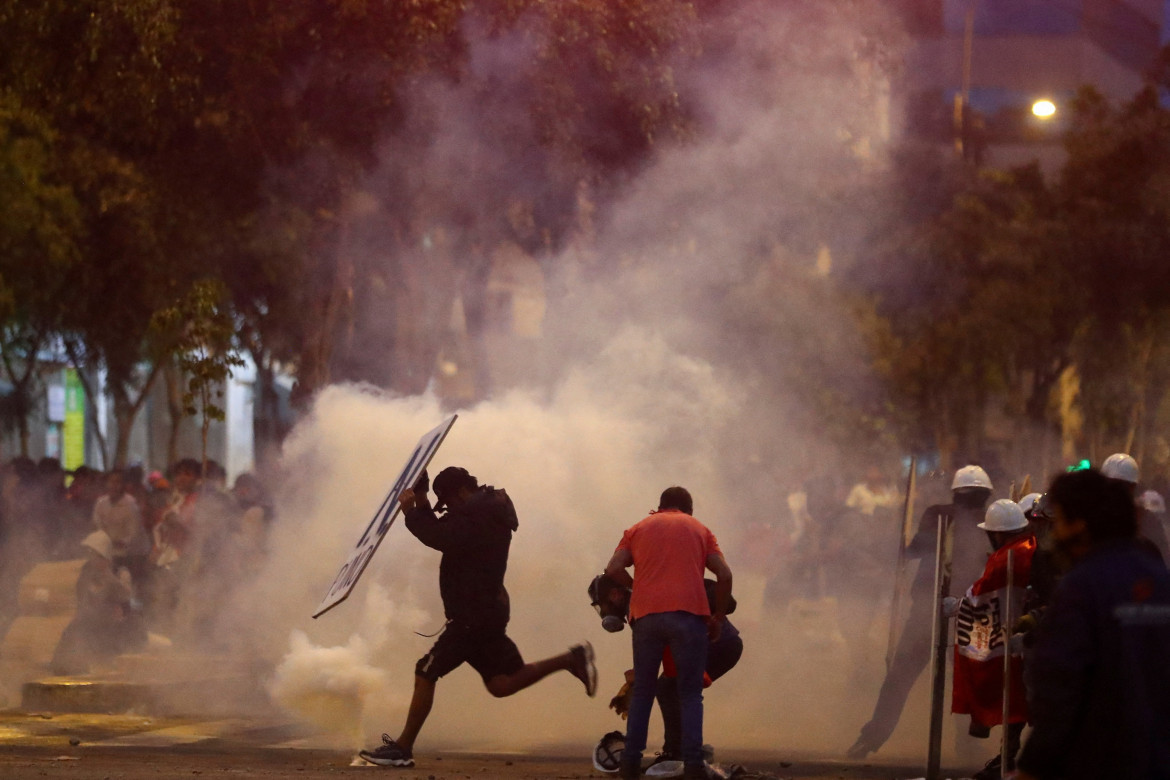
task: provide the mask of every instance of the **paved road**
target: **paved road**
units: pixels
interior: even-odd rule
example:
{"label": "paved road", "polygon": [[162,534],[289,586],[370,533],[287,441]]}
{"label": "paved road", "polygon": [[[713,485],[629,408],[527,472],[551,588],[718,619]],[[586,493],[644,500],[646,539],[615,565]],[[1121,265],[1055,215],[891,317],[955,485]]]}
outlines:
{"label": "paved road", "polygon": [[[475,778],[507,778],[511,780],[570,780],[576,778],[613,778],[596,771],[570,747],[544,755],[512,754],[472,754],[449,751],[420,752],[414,769],[400,770],[369,766],[345,749],[320,749],[321,740],[286,720],[248,718],[194,719],[117,715],[33,713],[0,711],[0,777],[16,779],[50,777],[65,780],[157,780],[161,777],[236,778],[289,777],[308,780],[389,773],[403,780],[471,780]],[[726,757],[757,771],[783,778],[818,780],[869,780],[922,777],[921,766],[859,764],[821,758],[760,752]]]}

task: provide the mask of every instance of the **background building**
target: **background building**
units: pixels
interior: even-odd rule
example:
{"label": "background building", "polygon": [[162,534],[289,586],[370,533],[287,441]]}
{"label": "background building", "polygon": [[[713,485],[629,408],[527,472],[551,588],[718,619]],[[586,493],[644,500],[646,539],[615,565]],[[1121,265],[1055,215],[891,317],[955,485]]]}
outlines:
{"label": "background building", "polygon": [[[62,355],[52,349],[42,352],[27,415],[27,455],[35,460],[46,457],[58,459],[68,472],[82,465],[103,471],[111,467],[117,426],[111,398],[102,389],[104,376],[86,378],[95,395],[91,403],[86,397],[82,381]],[[172,418],[166,384],[160,376],[152,386],[136,418],[129,438],[126,465],[141,465],[147,470],[165,470],[176,459],[186,457],[199,459],[202,454],[201,417],[184,417]],[[256,469],[258,457],[255,431],[256,367],[245,353],[239,354],[245,365],[235,368],[216,403],[224,410],[224,421],[212,420],[209,427],[207,457],[223,465],[231,482],[238,474]],[[11,417],[0,414],[0,456],[5,460],[21,454],[20,433]],[[291,424],[292,413],[287,401],[292,379],[279,374],[277,384],[281,415]],[[12,383],[0,377],[0,402],[12,398]]]}
{"label": "background building", "polygon": [[[1053,170],[1061,161],[1059,137],[1070,99],[1083,85],[1090,85],[1114,101],[1129,98],[1142,86],[1144,74],[1157,57],[1164,35],[1166,10],[1164,0],[910,0],[904,4],[913,41],[900,88],[907,130],[917,136],[954,144],[959,130],[955,107],[966,81],[968,88],[965,152],[980,163],[1003,167],[1039,159],[1046,170]],[[1032,109],[1037,100],[1050,100],[1056,111],[1049,117],[1037,117]]]}

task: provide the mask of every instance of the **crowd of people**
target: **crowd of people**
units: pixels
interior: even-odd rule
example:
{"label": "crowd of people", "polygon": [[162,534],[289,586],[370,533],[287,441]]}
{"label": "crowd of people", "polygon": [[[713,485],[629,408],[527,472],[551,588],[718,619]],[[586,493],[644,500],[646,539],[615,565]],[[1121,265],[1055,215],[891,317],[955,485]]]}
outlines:
{"label": "crowd of people", "polygon": [[[1170,778],[1170,548],[1161,494],[1143,484],[1136,460],[1119,452],[1100,466],[1059,473],[1042,493],[1000,498],[987,470],[973,463],[948,476],[949,498],[929,503],[897,552],[904,563],[908,608],[894,616],[885,673],[871,715],[847,755],[859,760],[881,749],[894,731],[912,687],[941,648],[952,655],[951,712],[969,718],[968,734],[984,739],[999,727],[1002,749],[974,778],[989,780],[1017,770],[1020,778]],[[101,474],[82,468],[67,476],[55,461],[17,459],[3,467],[0,491],[0,635],[17,614],[20,578],[42,561],[85,559],[77,580],[77,612],[57,647],[54,671],[76,674],[99,660],[143,646],[151,633],[207,647],[215,641],[212,618],[228,586],[258,571],[264,560],[273,511],[262,486],[251,474],[240,475],[230,490],[220,465],[183,459],[163,474],[134,468]],[[690,492],[676,486],[663,491],[657,510],[629,529],[588,592],[608,631],[633,628],[633,668],[612,707],[629,715],[629,733],[599,745],[594,765],[627,778],[641,777],[650,709],[657,698],[666,725],[667,743],[653,763],[675,760],[684,777],[706,777],[710,751],[702,741],[702,690],[739,663],[744,641],[726,616],[735,608],[731,571],[713,534],[693,517]],[[414,692],[402,732],[360,755],[379,766],[413,767],[413,746],[431,710],[438,680],[466,662],[476,669],[492,696],[509,696],[565,670],[595,695],[598,681],[592,646],[586,641],[554,656],[527,663],[507,634],[511,601],[502,583],[518,518],[507,492],[480,483],[463,468],[448,467],[435,478],[433,506],[426,476],[399,496],[407,529],[422,543],[443,553],[438,582],[448,623],[433,648],[416,664]],[[790,498],[788,522],[749,528],[738,593],[759,586],[763,610],[783,609],[797,600],[841,597],[837,616],[846,642],[861,643],[894,581],[893,537],[903,524],[904,495],[873,468],[852,486],[837,478],[813,479]],[[949,581],[941,575],[940,550],[950,548]],[[938,481],[925,480],[916,501],[938,489]],[[869,598],[863,609],[852,611],[860,592]]]}
{"label": "crowd of people", "polygon": [[[939,647],[933,643],[954,631],[951,712],[969,717],[968,734],[986,739],[994,727],[1002,728],[1000,751],[973,777],[990,780],[1018,771],[1020,777],[1104,777],[1149,778],[1170,776],[1170,575],[1164,519],[1150,510],[1149,493],[1139,490],[1140,474],[1134,458],[1117,452],[1096,469],[1073,470],[1055,477],[1046,492],[991,501],[995,488],[985,469],[973,464],[957,470],[951,483],[951,502],[928,506],[905,552],[918,565],[909,588],[910,605],[871,716],[847,754],[857,760],[881,748],[896,727],[911,689]],[[950,587],[946,581],[942,539],[950,537]],[[1021,749],[1021,736],[1029,723],[1034,731]]]}
{"label": "crowd of people", "polygon": [[[895,637],[872,716],[847,754],[860,760],[884,746],[900,718],[911,689],[938,652],[951,657],[950,708],[977,739],[1001,730],[1000,751],[973,777],[990,780],[1017,772],[1019,778],[1170,778],[1170,582],[1166,526],[1133,458],[1120,452],[1095,468],[1055,476],[1046,492],[998,499],[988,471],[973,463],[940,480],[923,480],[916,501],[949,488],[949,499],[929,503],[901,547],[909,605],[892,619]],[[713,534],[693,517],[690,493],[678,486],[665,489],[655,512],[627,530],[605,570],[588,588],[606,630],[633,629],[633,668],[610,706],[628,716],[628,731],[605,734],[594,753],[594,767],[629,779],[671,771],[684,777],[709,778],[710,747],[703,744],[703,689],[738,664],[744,641],[726,617],[733,607],[731,571]],[[436,508],[430,507],[425,480],[402,497],[408,528],[423,543],[444,552],[439,581],[449,623],[434,649],[416,665],[415,691],[402,733],[359,755],[371,763],[392,767],[414,766],[413,751],[440,677],[465,662],[477,669],[490,693],[505,697],[559,670],[569,670],[594,694],[597,674],[588,642],[562,655],[526,664],[506,634],[509,598],[503,586],[509,542],[519,523],[504,491],[481,485],[464,470],[452,466],[435,479]],[[838,600],[837,619],[847,644],[873,644],[867,628],[890,604],[878,595],[894,589],[894,533],[902,528],[905,496],[872,468],[853,486],[838,478],[811,480],[791,503],[789,521],[750,528],[743,585],[757,588],[752,575],[763,573],[762,609],[774,613],[800,600]],[[643,759],[651,708],[656,698],[665,724],[666,744],[648,766]],[[939,548],[951,548],[950,580],[935,577]]]}
{"label": "crowd of people", "polygon": [[56,459],[45,458],[38,462],[18,456],[0,469],[0,639],[19,615],[20,580],[40,563],[85,558],[77,583],[77,612],[60,640],[51,666],[56,673],[80,673],[101,660],[145,646],[148,635],[207,648],[216,645],[210,621],[227,587],[257,572],[264,559],[273,510],[262,483],[251,473],[240,474],[229,490],[225,469],[214,461],[180,460],[164,473],[135,466],[103,473],[83,466],[68,474]]}
{"label": "crowd of people", "polygon": [[[853,676],[845,683],[854,696],[876,693],[872,714],[847,754],[857,760],[881,749],[898,724],[910,692],[938,651],[949,660],[943,700],[971,738],[986,739],[999,730],[999,749],[973,777],[985,780],[1018,773],[1021,778],[1103,777],[1170,778],[1170,534],[1165,511],[1165,488],[1156,478],[1143,480],[1135,458],[1119,452],[1094,468],[1059,473],[1045,491],[1026,494],[995,468],[998,485],[975,463],[951,473],[921,473],[915,487],[915,512],[899,550],[904,567],[896,566],[907,496],[889,476],[872,467],[853,483],[837,474],[809,479],[789,496],[788,515],[750,526],[742,549],[733,550],[740,596],[760,603],[759,613],[799,630],[795,613],[814,605],[823,609],[810,639],[823,643],[828,632],[841,641]],[[950,584],[945,592],[935,594],[938,530],[943,523],[951,541]],[[632,763],[620,766],[624,776],[637,777],[633,749],[645,747],[640,729],[631,743],[615,731],[598,748],[624,750]],[[898,586],[906,595],[892,619],[890,647],[871,630],[891,614],[891,597]],[[875,668],[886,650],[885,674],[879,686],[860,671]],[[700,777],[693,741],[686,763]],[[665,750],[654,759],[678,758],[677,751]],[[749,632],[759,625],[750,614],[744,618]],[[593,596],[604,616],[605,597]],[[941,650],[931,642],[941,635]]]}

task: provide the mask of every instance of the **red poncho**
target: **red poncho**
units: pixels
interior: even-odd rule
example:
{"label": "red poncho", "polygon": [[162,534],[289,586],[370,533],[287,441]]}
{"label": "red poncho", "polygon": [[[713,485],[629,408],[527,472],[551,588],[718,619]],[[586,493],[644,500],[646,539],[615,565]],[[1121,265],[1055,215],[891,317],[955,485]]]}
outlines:
{"label": "red poncho", "polygon": [[[956,627],[952,712],[959,714],[970,714],[975,723],[988,727],[1001,724],[1003,719],[1004,643],[1010,632],[1004,632],[1002,611],[1007,590],[1007,559],[1009,550],[1014,550],[1013,569],[1012,606],[1013,620],[1021,615],[1032,558],[1036,549],[1035,536],[1028,534],[1004,546],[990,557],[981,578],[969,588],[961,604]],[[1011,679],[1009,721],[1013,723],[1027,722],[1027,709],[1020,656],[1013,655],[1011,663]]]}

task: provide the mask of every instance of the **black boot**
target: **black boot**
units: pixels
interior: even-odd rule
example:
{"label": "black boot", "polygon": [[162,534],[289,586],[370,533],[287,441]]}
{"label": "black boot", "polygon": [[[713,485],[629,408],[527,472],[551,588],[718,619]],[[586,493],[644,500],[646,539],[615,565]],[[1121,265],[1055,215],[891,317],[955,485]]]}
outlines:
{"label": "black boot", "polygon": [[984,767],[972,776],[972,780],[1001,780],[1001,755],[996,755],[984,765]]}
{"label": "black boot", "polygon": [[642,773],[640,760],[636,762],[627,760],[623,755],[619,769],[619,774],[620,780],[640,780]]}

